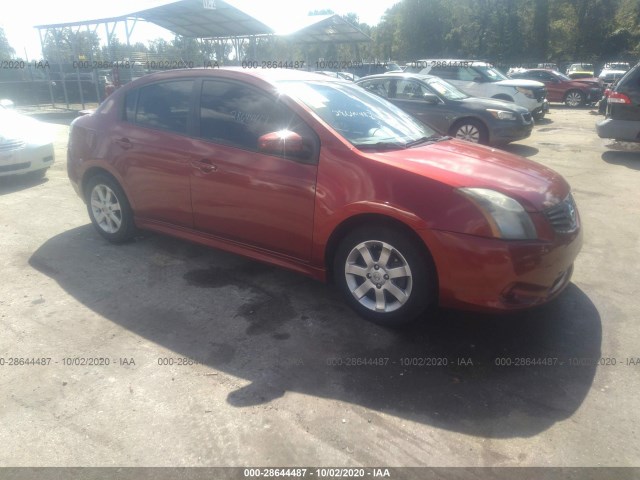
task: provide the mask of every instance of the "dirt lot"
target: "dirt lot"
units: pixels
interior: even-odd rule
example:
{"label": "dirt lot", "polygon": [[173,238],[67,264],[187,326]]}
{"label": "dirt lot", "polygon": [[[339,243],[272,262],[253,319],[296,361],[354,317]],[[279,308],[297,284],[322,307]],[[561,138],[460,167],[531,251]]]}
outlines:
{"label": "dirt lot", "polygon": [[[585,242],[570,287],[555,303],[525,314],[501,317],[440,310],[436,318],[402,331],[389,331],[360,320],[345,306],[335,289],[292,273],[158,235],[146,234],[124,247],[106,244],[91,227],[85,207],[67,181],[65,163],[68,116],[44,115],[57,128],[56,163],[44,181],[0,179],[0,248],[2,252],[2,281],[0,285],[0,466],[217,466],[318,465],[383,466],[640,466],[640,267],[640,147],[624,145],[615,150],[595,135],[595,114],[553,106],[550,117],[535,127],[532,137],[506,148],[556,169],[571,182],[584,224]],[[528,359],[551,359],[547,365],[527,366]],[[39,365],[12,365],[23,359],[42,359]]]}

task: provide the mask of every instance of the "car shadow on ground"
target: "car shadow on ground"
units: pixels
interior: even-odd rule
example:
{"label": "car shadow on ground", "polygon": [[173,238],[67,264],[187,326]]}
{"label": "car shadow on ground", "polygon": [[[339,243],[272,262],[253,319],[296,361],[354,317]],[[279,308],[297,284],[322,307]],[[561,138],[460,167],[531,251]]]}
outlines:
{"label": "car shadow on ground", "polygon": [[515,143],[510,143],[512,144],[503,145],[499,147],[501,150],[521,156],[526,157],[530,157],[535,155],[539,153],[539,149],[526,145],[519,144]]}
{"label": "car shadow on ground", "polygon": [[33,172],[28,174],[5,176],[0,177],[0,196],[13,193],[40,185],[48,182],[48,178],[42,176],[41,172]]}
{"label": "car shadow on ground", "polygon": [[608,163],[616,165],[620,165],[632,169],[636,170],[640,170],[640,151],[607,151],[602,154],[601,158]]}
{"label": "car shadow on ground", "polygon": [[599,312],[584,292],[573,284],[553,303],[525,313],[500,316],[437,310],[427,319],[404,329],[390,330],[363,321],[348,309],[334,288],[290,272],[167,237],[146,233],[134,242],[120,246],[109,245],[88,225],[64,232],[46,241],[29,259],[30,266],[55,280],[70,296],[108,320],[179,355],[194,358],[215,369],[252,382],[230,393],[226,401],[237,409],[267,403],[290,392],[337,400],[368,408],[368,415],[391,415],[453,431],[485,437],[502,438],[532,436],[573,415],[589,393],[597,367],[591,361],[600,358],[602,329]]}
{"label": "car shadow on ground", "polygon": [[537,126],[543,125],[547,125],[552,124],[554,123],[552,119],[547,116],[543,117],[545,118],[535,120],[534,123],[534,128]]}

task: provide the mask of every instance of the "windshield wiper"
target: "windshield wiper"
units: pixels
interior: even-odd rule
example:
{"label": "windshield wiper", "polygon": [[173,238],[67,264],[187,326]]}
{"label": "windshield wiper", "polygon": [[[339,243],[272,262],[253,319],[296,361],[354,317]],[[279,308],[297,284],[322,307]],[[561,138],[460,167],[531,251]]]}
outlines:
{"label": "windshield wiper", "polygon": [[409,142],[405,144],[405,147],[408,148],[414,147],[420,145],[424,143],[433,143],[448,140],[452,138],[448,136],[433,135],[428,137],[422,137],[414,141]]}
{"label": "windshield wiper", "polygon": [[354,147],[361,149],[365,148],[367,149],[371,148],[372,149],[403,149],[407,147],[403,144],[394,142],[379,142],[375,143],[367,144],[368,143],[360,144],[355,144]]}

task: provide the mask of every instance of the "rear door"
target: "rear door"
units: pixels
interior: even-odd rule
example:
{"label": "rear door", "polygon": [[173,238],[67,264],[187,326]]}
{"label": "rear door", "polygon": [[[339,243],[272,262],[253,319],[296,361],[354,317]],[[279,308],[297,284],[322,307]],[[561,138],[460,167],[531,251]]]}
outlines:
{"label": "rear door", "polygon": [[125,101],[124,121],[119,122],[112,134],[110,157],[124,180],[126,189],[137,216],[181,226],[192,227],[192,217],[189,180],[191,171],[189,149],[192,142],[188,135],[192,127],[192,106],[194,98],[194,80],[188,79],[153,83],[128,92]]}

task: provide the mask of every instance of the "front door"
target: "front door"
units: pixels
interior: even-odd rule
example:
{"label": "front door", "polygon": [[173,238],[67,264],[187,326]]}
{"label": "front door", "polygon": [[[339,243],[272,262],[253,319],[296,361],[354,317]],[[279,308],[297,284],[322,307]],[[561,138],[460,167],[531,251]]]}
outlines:
{"label": "front door", "polygon": [[[195,228],[204,232],[306,261],[310,260],[312,239],[315,190],[319,144],[314,132],[289,109],[268,93],[243,83],[223,80],[203,80],[198,115],[198,138],[192,144],[191,187]],[[313,158],[300,161],[283,156],[258,152],[258,138],[264,134],[283,130],[294,130],[313,145]]]}

